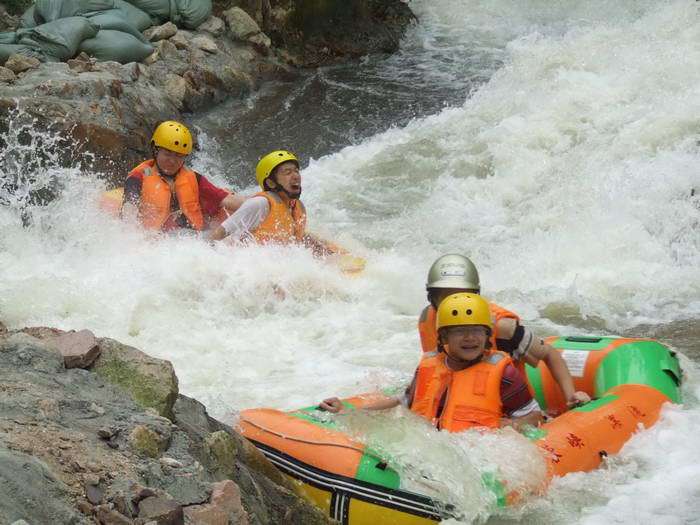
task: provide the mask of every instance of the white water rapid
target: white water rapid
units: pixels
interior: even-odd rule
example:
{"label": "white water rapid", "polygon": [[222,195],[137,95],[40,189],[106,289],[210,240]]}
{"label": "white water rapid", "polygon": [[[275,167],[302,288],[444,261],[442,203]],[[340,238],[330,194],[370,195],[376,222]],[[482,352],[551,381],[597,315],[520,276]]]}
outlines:
{"label": "white water rapid", "polygon": [[[17,127],[5,137],[5,155],[19,155],[33,179],[11,193],[0,188],[0,242],[0,319],[12,328],[35,325],[92,330],[173,362],[184,394],[200,399],[216,417],[227,419],[241,409],[260,406],[288,409],[313,404],[328,395],[346,395],[407,383],[420,353],[415,321],[424,303],[424,280],[431,261],[447,251],[468,254],[479,267],[484,294],[521,315],[540,335],[597,333],[649,336],[664,326],[673,337],[667,342],[683,355],[685,404],[667,408],[656,427],[635,437],[604,469],[557,480],[547,494],[489,518],[489,496],[481,489],[476,472],[496,466],[513,485],[538,479],[542,465],[530,458],[531,445],[517,435],[452,437],[425,429],[399,411],[359,421],[369,435],[383,437],[411,480],[421,472],[441,481],[433,493],[459,507],[462,522],[677,524],[700,523],[700,340],[700,6],[695,1],[511,1],[423,0],[409,3],[422,23],[407,34],[400,57],[388,60],[384,74],[412,78],[401,69],[401,56],[411,53],[419,98],[421,85],[462,82],[467,75],[481,80],[474,91],[465,81],[463,101],[310,161],[302,176],[311,229],[337,241],[367,259],[366,272],[351,278],[300,248],[212,246],[193,237],[153,237],[104,215],[96,204],[104,185],[91,173],[31,165],[37,149],[47,148],[53,138],[26,130],[37,146],[23,149]],[[23,228],[19,215],[22,190],[58,180],[63,190],[52,203],[32,209],[34,224]],[[215,169],[227,155],[212,140],[194,161],[195,167]],[[242,175],[213,172],[212,179],[228,186]]]}

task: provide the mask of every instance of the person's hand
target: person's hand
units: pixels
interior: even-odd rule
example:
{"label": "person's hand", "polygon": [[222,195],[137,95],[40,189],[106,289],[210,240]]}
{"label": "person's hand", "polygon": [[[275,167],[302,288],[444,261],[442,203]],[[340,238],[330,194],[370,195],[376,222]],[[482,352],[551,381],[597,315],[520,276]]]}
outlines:
{"label": "person's hand", "polygon": [[333,413],[337,413],[344,410],[344,406],[339,398],[335,397],[331,397],[323,400],[319,405],[319,409]]}
{"label": "person's hand", "polygon": [[512,427],[514,427],[514,423],[512,419],[507,417],[501,417],[499,421],[499,428]]}
{"label": "person's hand", "polygon": [[590,396],[586,393],[582,391],[575,391],[570,397],[567,401],[567,406],[571,408],[582,405],[591,401]]}

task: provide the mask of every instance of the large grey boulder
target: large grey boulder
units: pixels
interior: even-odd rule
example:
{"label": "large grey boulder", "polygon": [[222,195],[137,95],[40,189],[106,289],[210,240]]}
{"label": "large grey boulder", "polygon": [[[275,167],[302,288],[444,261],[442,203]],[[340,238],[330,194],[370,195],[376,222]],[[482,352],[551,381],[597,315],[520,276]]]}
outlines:
{"label": "large grey boulder", "polygon": [[112,339],[104,338],[99,341],[101,353],[91,369],[107,381],[124,389],[142,407],[155,409],[158,414],[169,419],[174,418],[172,408],[178,394],[178,381],[171,362],[151,357],[137,349],[120,343]]}

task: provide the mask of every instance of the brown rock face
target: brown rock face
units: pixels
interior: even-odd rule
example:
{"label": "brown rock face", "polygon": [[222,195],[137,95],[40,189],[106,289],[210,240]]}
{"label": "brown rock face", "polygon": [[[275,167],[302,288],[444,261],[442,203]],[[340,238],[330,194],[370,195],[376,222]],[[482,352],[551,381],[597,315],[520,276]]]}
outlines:
{"label": "brown rock face", "polygon": [[17,54],[12,54],[7,60],[4,66],[12,71],[16,74],[24,72],[28,70],[38,68],[41,63],[38,59],[35,58]]}
{"label": "brown rock face", "polygon": [[87,368],[96,360],[100,353],[100,349],[97,341],[93,333],[88,330],[82,330],[78,332],[70,332],[59,336],[51,341],[51,345],[63,356],[66,369],[75,368]]}
{"label": "brown rock face", "polygon": [[146,522],[150,520],[154,520],[160,525],[180,525],[184,524],[183,508],[174,500],[156,496],[152,496],[142,500],[139,504],[139,513],[138,517]]}

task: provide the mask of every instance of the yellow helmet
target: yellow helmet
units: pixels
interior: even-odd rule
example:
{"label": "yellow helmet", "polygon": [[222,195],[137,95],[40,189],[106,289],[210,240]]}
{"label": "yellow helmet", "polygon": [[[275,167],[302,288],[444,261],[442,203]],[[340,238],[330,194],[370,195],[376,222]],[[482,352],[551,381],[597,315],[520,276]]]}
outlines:
{"label": "yellow helmet", "polygon": [[276,150],[262,157],[256,167],[256,179],[261,188],[265,190],[264,182],[271,174],[276,167],[281,164],[288,161],[294,161],[299,167],[299,162],[296,156],[291,152],[284,150]]}
{"label": "yellow helmet", "polygon": [[193,140],[189,129],[181,123],[176,121],[164,121],[156,127],[151,140],[151,145],[166,149],[177,153],[187,155],[191,153]]}
{"label": "yellow helmet", "polygon": [[442,301],[438,307],[436,325],[437,330],[446,327],[453,326],[476,325],[484,326],[492,331],[492,322],[489,304],[484,298],[479,295],[470,293],[457,293],[449,296]]}

